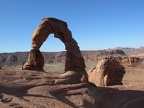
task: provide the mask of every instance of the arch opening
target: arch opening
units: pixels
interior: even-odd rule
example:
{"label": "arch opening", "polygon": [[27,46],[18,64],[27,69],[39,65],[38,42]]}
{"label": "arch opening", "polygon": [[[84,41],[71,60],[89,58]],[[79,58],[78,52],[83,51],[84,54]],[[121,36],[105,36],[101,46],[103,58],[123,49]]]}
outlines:
{"label": "arch opening", "polygon": [[50,34],[41,47],[40,46],[40,51],[43,52],[58,52],[67,51],[65,49],[65,45],[64,44],[59,38],[55,38],[54,35],[55,34]]}
{"label": "arch opening", "polygon": [[40,52],[41,51],[44,58],[44,66],[43,68],[45,72],[56,73],[60,73],[64,72],[65,66],[66,52],[64,44],[59,38],[54,38],[54,34],[50,34],[48,38],[43,44],[40,48]]}

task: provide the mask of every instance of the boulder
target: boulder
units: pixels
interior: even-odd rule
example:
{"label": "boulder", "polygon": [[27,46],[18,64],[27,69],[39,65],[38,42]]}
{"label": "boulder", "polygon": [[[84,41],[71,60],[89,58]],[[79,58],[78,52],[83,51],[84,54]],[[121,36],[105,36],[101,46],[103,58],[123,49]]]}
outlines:
{"label": "boulder", "polygon": [[105,86],[116,85],[120,85],[124,84],[122,82],[123,75],[125,74],[125,68],[121,65],[119,61],[112,57],[104,57],[100,59],[99,58],[98,65],[97,63],[96,67],[92,67],[88,72],[88,78],[89,82],[93,83],[98,86]]}

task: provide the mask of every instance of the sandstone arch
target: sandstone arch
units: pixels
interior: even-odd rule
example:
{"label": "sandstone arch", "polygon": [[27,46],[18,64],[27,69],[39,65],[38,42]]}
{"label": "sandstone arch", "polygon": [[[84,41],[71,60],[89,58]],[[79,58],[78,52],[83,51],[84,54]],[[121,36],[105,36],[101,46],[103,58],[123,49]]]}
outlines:
{"label": "sandstone arch", "polygon": [[72,34],[70,30],[68,29],[67,24],[67,23],[61,20],[54,18],[43,18],[41,23],[39,25],[34,32],[32,36],[32,44],[31,46],[32,48],[29,54],[28,60],[27,61],[22,68],[24,70],[38,70],[43,71],[44,61],[44,59],[39,49],[42,45],[45,40],[47,39],[50,34],[54,34],[54,37],[57,38],[58,38],[64,43],[66,51],[67,51],[66,55],[65,68],[65,73],[61,75],[60,74],[61,78],[63,78],[67,77],[68,78],[72,76],[80,76],[77,78],[81,80],[81,82],[87,82],[87,74],[85,68],[86,67],[85,64],[83,57],[81,54],[78,44],[75,40],[75,39],[72,38]]}

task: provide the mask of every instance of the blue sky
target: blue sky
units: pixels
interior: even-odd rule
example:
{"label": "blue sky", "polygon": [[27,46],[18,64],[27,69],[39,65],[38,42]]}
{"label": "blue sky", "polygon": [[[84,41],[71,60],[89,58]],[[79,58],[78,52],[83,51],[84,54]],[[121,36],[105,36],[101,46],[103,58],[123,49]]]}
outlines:
{"label": "blue sky", "polygon": [[[118,47],[128,47],[137,48],[144,45],[144,0],[0,0],[0,52],[14,52],[29,51],[31,48],[31,39],[33,32],[41,21],[42,18],[49,17],[54,17],[65,21],[68,23],[68,27],[72,32],[74,38],[78,43],[81,50],[99,50]],[[66,49],[63,43],[52,35],[51,34],[40,49],[42,51],[62,51]]]}

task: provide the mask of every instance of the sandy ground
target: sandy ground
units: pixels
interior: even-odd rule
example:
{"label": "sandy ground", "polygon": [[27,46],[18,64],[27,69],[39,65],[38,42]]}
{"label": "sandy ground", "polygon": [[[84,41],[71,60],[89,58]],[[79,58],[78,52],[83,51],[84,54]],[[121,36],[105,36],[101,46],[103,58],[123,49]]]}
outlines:
{"label": "sandy ground", "polygon": [[144,108],[144,70],[143,65],[139,65],[138,67],[128,68],[126,70],[126,74],[124,75],[123,82],[124,85],[120,86],[120,85],[115,86],[103,87],[97,87],[94,85],[90,83],[84,84],[86,83],[68,84],[54,84],[54,75],[49,73],[32,71],[20,70],[21,71],[0,70],[0,108]]}

